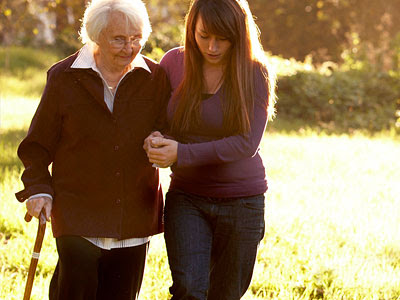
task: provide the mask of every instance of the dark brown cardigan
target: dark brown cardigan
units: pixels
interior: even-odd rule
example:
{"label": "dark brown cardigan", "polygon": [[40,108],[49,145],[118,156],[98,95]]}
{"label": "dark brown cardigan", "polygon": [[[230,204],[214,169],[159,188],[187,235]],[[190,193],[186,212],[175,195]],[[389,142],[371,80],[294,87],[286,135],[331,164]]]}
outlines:
{"label": "dark brown cardigan", "polygon": [[[159,184],[158,171],[149,163],[143,147],[143,140],[154,130],[161,130],[165,127],[166,107],[170,94],[170,85],[166,75],[159,65],[146,58],[144,58],[152,73],[138,67],[127,74],[120,84],[116,94],[113,113],[109,111],[104,101],[102,80],[92,69],[74,69],[70,67],[77,57],[77,53],[52,66],[48,72],[47,83],[40,103],[32,122],[27,136],[19,146],[18,154],[25,167],[22,177],[25,189],[15,195],[21,203],[35,193],[48,193],[53,196],[52,227],[54,236],[73,235],[92,237],[109,237],[121,239],[147,236],[159,233],[163,230],[162,218],[163,206],[162,192]],[[48,167],[52,162],[52,175],[48,172]]]}

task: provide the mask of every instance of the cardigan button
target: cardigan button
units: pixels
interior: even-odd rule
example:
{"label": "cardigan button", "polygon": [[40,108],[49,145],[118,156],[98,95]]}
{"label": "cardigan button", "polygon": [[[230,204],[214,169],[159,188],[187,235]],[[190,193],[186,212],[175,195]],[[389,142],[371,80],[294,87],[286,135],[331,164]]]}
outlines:
{"label": "cardigan button", "polygon": [[114,151],[118,151],[119,150],[119,146],[117,145],[114,146]]}
{"label": "cardigan button", "polygon": [[116,204],[120,204],[121,200],[119,199],[117,199],[116,202]]}
{"label": "cardigan button", "polygon": [[120,175],[120,172],[116,172],[115,175],[116,177],[120,177],[121,173]]}

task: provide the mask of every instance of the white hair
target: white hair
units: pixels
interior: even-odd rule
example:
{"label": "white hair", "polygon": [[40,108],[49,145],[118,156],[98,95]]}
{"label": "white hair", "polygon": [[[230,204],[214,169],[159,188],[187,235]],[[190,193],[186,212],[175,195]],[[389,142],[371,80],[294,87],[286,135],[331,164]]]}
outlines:
{"label": "white hair", "polygon": [[85,44],[91,42],[98,42],[100,34],[105,27],[107,27],[110,14],[114,12],[119,12],[126,16],[127,21],[136,28],[142,30],[142,36],[141,45],[144,45],[152,31],[147,10],[142,0],[92,0],[88,5],[85,11],[80,31],[79,33],[81,41]]}

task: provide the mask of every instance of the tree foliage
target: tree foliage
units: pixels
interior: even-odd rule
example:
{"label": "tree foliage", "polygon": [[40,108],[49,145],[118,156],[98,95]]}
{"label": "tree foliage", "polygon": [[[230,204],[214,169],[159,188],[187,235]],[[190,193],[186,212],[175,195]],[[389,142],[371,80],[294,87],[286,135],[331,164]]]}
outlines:
{"label": "tree foliage", "polygon": [[253,13],[257,16],[257,22],[262,32],[262,39],[265,49],[273,53],[302,60],[308,55],[312,55],[314,61],[319,62],[330,60],[338,62],[349,56],[361,59],[365,59],[383,69],[398,68],[397,56],[400,48],[400,0],[279,0],[275,1],[255,0],[249,0],[250,5],[253,9]]}
{"label": "tree foliage", "polygon": [[[363,60],[383,70],[394,69],[399,70],[400,63],[400,0],[248,0],[261,32],[261,39],[265,49],[273,54],[303,60],[308,56],[312,57],[314,64],[329,60],[340,63],[344,60]],[[45,26],[49,26],[55,38],[52,42],[67,54],[79,47],[78,32],[82,15],[88,0],[2,0],[0,4],[0,45],[43,43],[42,32]],[[153,26],[153,33],[144,51],[157,57],[167,50],[180,44],[183,30],[183,22],[190,0],[145,0]],[[52,21],[50,25],[42,24],[45,15]]]}
{"label": "tree foliage", "polygon": [[183,32],[184,32],[184,19],[191,0],[148,0],[146,2],[153,30],[151,37],[144,49],[145,53],[150,53],[153,58],[157,59],[161,58],[162,54],[172,48],[181,45]]}
{"label": "tree foliage", "polygon": [[34,37],[38,33],[37,26],[40,22],[39,20],[33,12],[32,6],[29,1],[23,0],[2,0],[0,3],[0,41],[2,45],[11,45],[18,41],[22,43],[29,43]]}
{"label": "tree foliage", "polygon": [[78,39],[78,35],[80,28],[83,15],[86,5],[90,1],[86,0],[42,0],[43,4],[47,7],[49,12],[55,15],[54,33],[56,45],[64,52],[69,53],[74,51],[81,46],[81,45]]}

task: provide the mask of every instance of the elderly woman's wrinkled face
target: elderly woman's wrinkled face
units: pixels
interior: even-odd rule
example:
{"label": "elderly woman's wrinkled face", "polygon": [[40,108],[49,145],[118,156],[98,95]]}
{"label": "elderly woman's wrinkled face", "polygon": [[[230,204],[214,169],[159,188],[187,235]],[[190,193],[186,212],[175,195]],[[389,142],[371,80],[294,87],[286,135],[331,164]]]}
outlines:
{"label": "elderly woman's wrinkled face", "polygon": [[142,37],[142,31],[135,26],[128,23],[125,16],[120,13],[111,13],[108,25],[101,33],[98,42],[100,59],[109,69],[121,70],[125,69],[133,60],[140,51],[141,50],[141,46],[140,42]]}

